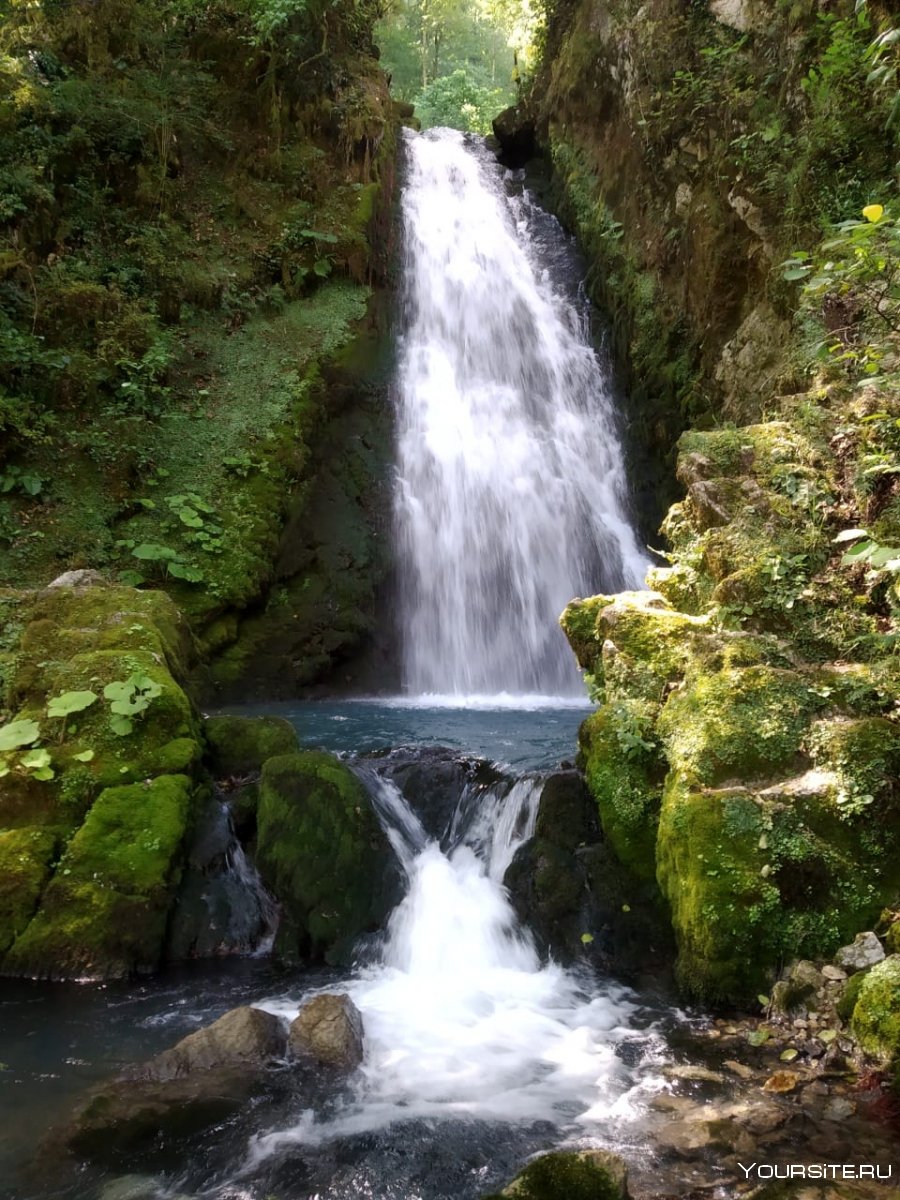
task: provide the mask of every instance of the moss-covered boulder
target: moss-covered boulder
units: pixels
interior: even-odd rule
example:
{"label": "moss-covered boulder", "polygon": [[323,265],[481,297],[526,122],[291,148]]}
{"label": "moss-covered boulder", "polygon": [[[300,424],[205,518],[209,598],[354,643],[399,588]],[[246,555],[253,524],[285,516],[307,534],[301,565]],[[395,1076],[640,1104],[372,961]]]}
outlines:
{"label": "moss-covered boulder", "polygon": [[203,726],[207,747],[207,760],[211,771],[216,778],[258,773],[266,759],[296,752],[300,748],[296,731],[288,720],[274,716],[246,717],[223,715],[206,718]]}
{"label": "moss-covered boulder", "polygon": [[162,957],[169,911],[180,876],[183,843],[193,810],[192,781],[184,776],[161,776],[143,783],[104,789],[69,843],[50,882],[43,891],[37,913],[10,948],[3,962],[3,972],[53,978],[112,978],[153,970]]}
{"label": "moss-covered boulder", "polygon": [[900,769],[900,728],[887,714],[890,692],[865,664],[807,663],[772,633],[735,628],[713,607],[704,615],[676,613],[659,593],[627,593],[572,603],[561,621],[601,706],[584,724],[580,734],[581,760],[608,845],[621,864],[647,885],[658,884],[678,945],[678,977],[687,994],[715,1002],[748,999],[767,988],[775,970],[786,955],[829,956],[900,893],[897,774]]}
{"label": "moss-covered boulder", "polygon": [[310,751],[270,758],[263,766],[258,811],[256,862],[263,880],[282,905],[283,913],[275,950],[285,961],[347,961],[357,937],[380,927],[399,896],[399,877],[395,857],[380,827],[367,794],[358,777],[337,758],[322,752]]}
{"label": "moss-covered boulder", "polygon": [[900,955],[894,954],[875,966],[863,976],[857,992],[851,1020],[851,1028],[863,1050],[886,1063],[900,1086]]}
{"label": "moss-covered boulder", "polygon": [[560,1151],[542,1155],[529,1163],[501,1193],[483,1199],[498,1200],[502,1197],[514,1197],[518,1200],[628,1200],[627,1170],[622,1159],[609,1152],[598,1150],[584,1151]]}
{"label": "moss-covered boulder", "polygon": [[[0,968],[4,973],[59,978],[120,976],[153,969],[161,959],[169,911],[179,878],[200,779],[199,719],[183,685],[194,655],[192,638],[174,603],[162,592],[144,592],[80,577],[37,593],[3,593],[0,663],[6,723],[31,722],[32,742],[0,753],[0,854],[5,882],[0,887]],[[74,693],[84,706],[66,717],[51,716],[50,701]],[[113,706],[124,694],[130,717]]]}

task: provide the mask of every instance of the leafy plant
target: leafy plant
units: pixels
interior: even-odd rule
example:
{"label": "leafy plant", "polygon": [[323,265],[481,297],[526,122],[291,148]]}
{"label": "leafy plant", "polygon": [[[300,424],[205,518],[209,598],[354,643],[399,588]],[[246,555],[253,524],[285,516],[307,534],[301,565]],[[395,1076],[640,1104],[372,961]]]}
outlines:
{"label": "leafy plant", "polygon": [[97,702],[98,696],[93,692],[88,690],[64,692],[50,699],[47,706],[47,714],[49,718],[61,720],[59,740],[61,743],[65,736],[67,720],[69,716],[85,710]]}
{"label": "leafy plant", "polygon": [[0,475],[0,493],[9,493],[17,489],[31,497],[35,497],[41,493],[45,481],[41,476],[26,471],[16,465],[9,465]]}
{"label": "leafy plant", "polygon": [[900,572],[900,547],[881,544],[871,538],[864,529],[843,530],[835,539],[836,543],[857,542],[853,547],[844,553],[841,560],[841,565],[865,565],[877,571],[883,570],[893,573]]}
{"label": "leafy plant", "polygon": [[41,746],[25,754],[20,759],[20,765],[28,771],[36,779],[42,781],[52,780],[56,775],[51,765],[51,757],[49,751]]}
{"label": "leafy plant", "polygon": [[14,750],[32,744],[40,738],[40,731],[38,723],[31,719],[23,719],[8,723],[0,728],[0,752]]}
{"label": "leafy plant", "polygon": [[133,732],[135,720],[144,716],[152,703],[162,692],[162,686],[141,672],[135,672],[124,681],[114,681],[106,685],[103,693],[106,700],[110,701],[110,729],[119,736],[127,736]]}

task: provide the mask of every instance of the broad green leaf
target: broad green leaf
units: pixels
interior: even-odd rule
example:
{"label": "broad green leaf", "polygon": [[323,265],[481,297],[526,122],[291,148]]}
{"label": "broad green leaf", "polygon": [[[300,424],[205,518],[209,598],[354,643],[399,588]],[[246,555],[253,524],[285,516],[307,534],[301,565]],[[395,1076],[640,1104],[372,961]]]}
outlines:
{"label": "broad green leaf", "polygon": [[49,767],[51,763],[51,757],[46,748],[41,747],[33,750],[22,756],[20,761],[23,766],[30,770],[39,770]]}
{"label": "broad green leaf", "polygon": [[98,700],[98,696],[93,691],[84,690],[63,693],[49,700],[47,708],[48,716],[52,718],[61,718],[85,710]]}
{"label": "broad green leaf", "polygon": [[40,730],[37,722],[30,719],[23,719],[6,724],[0,730],[0,752],[17,749],[37,741],[40,736]]}
{"label": "broad green leaf", "polygon": [[103,690],[104,698],[111,701],[130,700],[134,693],[135,689],[135,684],[130,680],[126,681],[114,681],[106,685]]}
{"label": "broad green leaf", "polygon": [[204,578],[203,572],[198,568],[190,564],[181,562],[171,562],[168,567],[169,576],[189,582],[202,582]]}
{"label": "broad green leaf", "polygon": [[[126,736],[132,733],[134,727],[132,722],[128,717],[120,715],[113,715],[110,719],[109,725],[112,732],[118,736]],[[123,772],[128,768],[122,768]]]}
{"label": "broad green leaf", "polygon": [[177,553],[173,548],[151,543],[141,543],[132,552],[133,556],[141,560],[152,561],[168,561],[177,558]]}
{"label": "broad green leaf", "polygon": [[88,749],[73,756],[75,760],[82,763],[86,763],[92,761],[95,756],[95,751],[92,749]]}

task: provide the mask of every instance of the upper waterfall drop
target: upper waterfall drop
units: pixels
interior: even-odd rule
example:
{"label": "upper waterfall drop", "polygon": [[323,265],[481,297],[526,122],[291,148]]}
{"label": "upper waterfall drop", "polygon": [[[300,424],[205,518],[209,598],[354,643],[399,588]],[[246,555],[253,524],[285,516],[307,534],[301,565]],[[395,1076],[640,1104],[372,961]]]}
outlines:
{"label": "upper waterfall drop", "polygon": [[647,566],[626,513],[623,457],[608,379],[590,341],[585,307],[563,291],[546,256],[565,247],[565,235],[549,217],[505,189],[503,170],[480,143],[454,130],[407,136],[407,174],[402,205],[404,264],[402,336],[398,380],[398,480],[395,498],[404,684],[408,693],[578,695],[582,684],[556,620],[566,603],[576,595],[639,585]]}

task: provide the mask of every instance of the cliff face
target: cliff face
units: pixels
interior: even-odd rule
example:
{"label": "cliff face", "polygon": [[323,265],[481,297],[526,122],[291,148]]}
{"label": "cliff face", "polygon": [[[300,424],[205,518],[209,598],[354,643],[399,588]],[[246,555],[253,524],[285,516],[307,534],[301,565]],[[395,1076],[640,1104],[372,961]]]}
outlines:
{"label": "cliff face", "polygon": [[895,652],[900,604],[896,581],[900,557],[900,392],[896,277],[900,248],[894,217],[896,138],[887,121],[893,96],[870,80],[874,40],[886,17],[872,6],[721,2],[692,4],[589,1],[557,8],[550,24],[544,72],[536,100],[538,135],[553,162],[560,212],[579,234],[590,261],[592,292],[612,315],[618,353],[630,374],[632,417],[641,441],[677,463],[675,484],[659,476],[642,499],[646,510],[678,498],[664,521],[668,565],[650,573],[651,592],[573,602],[562,621],[601,706],[582,731],[582,758],[607,838],[639,879],[655,881],[669,909],[679,949],[679,977],[686,992],[711,1000],[745,1000],[764,990],[786,958],[830,953],[858,929],[889,921],[900,890],[897,870],[900,675]]}
{"label": "cliff face", "polygon": [[[777,268],[782,260],[817,241],[825,224],[853,214],[891,183],[895,156],[893,137],[884,131],[889,97],[865,82],[872,64],[865,53],[877,30],[878,13],[846,3],[818,5],[812,0],[772,5],[746,0],[682,3],[677,0],[587,0],[553,6],[535,105],[540,140],[554,162],[560,214],[577,232],[592,262],[591,291],[613,320],[617,352],[630,374],[633,418],[641,441],[671,467],[671,448],[679,431],[723,419],[739,423],[757,419],[774,393],[801,388],[790,322],[797,298]],[[665,500],[644,494],[644,506],[661,514],[673,494],[662,473],[650,482]]]}

